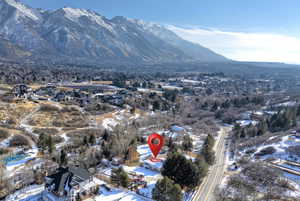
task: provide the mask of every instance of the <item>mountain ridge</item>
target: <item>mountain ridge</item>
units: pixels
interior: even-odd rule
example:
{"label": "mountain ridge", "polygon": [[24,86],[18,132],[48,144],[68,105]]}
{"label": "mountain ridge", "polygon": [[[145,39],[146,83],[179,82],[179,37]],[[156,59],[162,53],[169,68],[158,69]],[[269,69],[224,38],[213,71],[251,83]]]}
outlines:
{"label": "mountain ridge", "polygon": [[143,21],[119,16],[109,19],[93,11],[84,9],[66,7],[51,11],[32,8],[16,0],[1,0],[0,5],[0,34],[7,40],[19,47],[29,52],[37,58],[56,59],[60,58],[69,62],[78,60],[100,62],[110,62],[121,63],[125,62],[140,63],[188,62],[194,61],[205,62],[226,62],[230,60],[202,46],[186,41],[164,26],[153,23],[148,23]]}

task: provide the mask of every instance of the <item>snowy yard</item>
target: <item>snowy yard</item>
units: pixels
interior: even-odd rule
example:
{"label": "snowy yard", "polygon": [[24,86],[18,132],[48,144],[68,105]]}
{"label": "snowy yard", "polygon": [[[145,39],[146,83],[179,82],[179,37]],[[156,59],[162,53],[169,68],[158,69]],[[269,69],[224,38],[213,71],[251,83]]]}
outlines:
{"label": "snowy yard", "polygon": [[27,187],[15,192],[15,193],[7,197],[5,201],[38,201],[41,197],[41,193],[42,193],[44,189],[44,185],[34,185]]}
{"label": "snowy yard", "polygon": [[151,156],[152,154],[148,144],[144,144],[146,145],[141,145],[137,147],[137,151],[140,155],[140,161],[142,161]]}
{"label": "snowy yard", "polygon": [[147,169],[143,167],[135,166],[136,167],[123,166],[124,170],[129,173],[132,172],[133,174],[133,172],[137,174],[138,175],[142,175],[147,178],[148,177],[154,178],[158,178],[160,177],[160,173],[156,171],[153,171],[149,169]]}
{"label": "snowy yard", "polygon": [[95,197],[95,200],[98,201],[104,201],[102,200],[109,201],[145,201],[150,200],[152,199],[143,198],[143,197],[136,194],[132,192],[126,192],[119,189],[113,189],[110,191],[108,191],[104,188],[100,188],[100,192],[101,194]]}

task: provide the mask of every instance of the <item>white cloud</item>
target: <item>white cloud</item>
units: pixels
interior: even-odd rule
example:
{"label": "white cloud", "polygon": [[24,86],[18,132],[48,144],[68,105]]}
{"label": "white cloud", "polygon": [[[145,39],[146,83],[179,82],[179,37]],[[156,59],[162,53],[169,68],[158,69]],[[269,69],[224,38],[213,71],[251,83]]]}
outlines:
{"label": "white cloud", "polygon": [[233,32],[229,32],[217,30],[208,30],[197,28],[182,28],[174,26],[168,26],[168,28],[184,39],[200,44],[206,47],[231,59],[241,61],[268,61],[277,62],[296,63],[300,64],[300,38],[293,37],[284,35],[263,33],[251,33]]}

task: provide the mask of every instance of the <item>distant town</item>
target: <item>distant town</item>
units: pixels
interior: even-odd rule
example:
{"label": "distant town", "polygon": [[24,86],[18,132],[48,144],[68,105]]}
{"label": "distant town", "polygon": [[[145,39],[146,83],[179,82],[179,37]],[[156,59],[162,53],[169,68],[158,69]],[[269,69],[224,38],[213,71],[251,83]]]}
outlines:
{"label": "distant town", "polygon": [[[1,96],[0,115],[0,168],[0,198],[7,201],[20,200],[43,200],[47,201],[66,200],[166,200],[169,195],[175,200],[223,200],[238,199],[247,195],[254,200],[258,197],[286,200],[298,200],[300,193],[300,130],[298,126],[300,114],[299,95],[289,92],[291,82],[272,79],[248,79],[237,76],[228,76],[222,73],[200,73],[191,75],[171,76],[167,78],[138,78],[128,79],[121,76],[110,80],[102,80],[98,76],[87,80],[65,81],[49,83],[1,84],[0,89]],[[164,136],[165,144],[157,157],[162,160],[156,163],[149,160],[152,154],[147,143],[147,137],[154,132]],[[171,190],[167,191],[163,186],[167,186]]]}

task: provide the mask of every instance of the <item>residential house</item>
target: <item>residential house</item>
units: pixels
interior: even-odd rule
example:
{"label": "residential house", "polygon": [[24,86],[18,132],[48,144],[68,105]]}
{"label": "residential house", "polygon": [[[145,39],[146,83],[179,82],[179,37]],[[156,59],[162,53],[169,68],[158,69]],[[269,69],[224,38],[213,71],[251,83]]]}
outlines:
{"label": "residential house", "polygon": [[35,90],[34,93],[35,95],[47,97],[53,97],[58,91],[56,87],[54,86],[48,86],[44,87],[41,87]]}
{"label": "residential house", "polygon": [[12,90],[12,95],[13,93],[15,97],[22,98],[28,98],[29,94],[31,91],[31,90],[27,85],[23,84],[18,84],[17,86],[16,84]]}
{"label": "residential house", "polygon": [[66,168],[61,167],[53,174],[45,177],[45,191],[43,194],[43,201],[52,201],[56,200],[63,201],[75,201],[79,196],[86,195],[90,193],[94,190],[95,186],[88,184],[93,182],[93,178],[91,174],[85,169],[78,167],[71,166]]}

